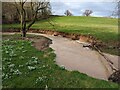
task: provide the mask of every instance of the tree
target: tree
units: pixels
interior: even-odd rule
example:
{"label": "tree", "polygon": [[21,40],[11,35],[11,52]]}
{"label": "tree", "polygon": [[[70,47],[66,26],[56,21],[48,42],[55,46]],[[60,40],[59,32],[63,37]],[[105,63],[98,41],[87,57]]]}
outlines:
{"label": "tree", "polygon": [[117,0],[113,3],[116,3],[116,6],[114,11],[113,11],[111,16],[116,16],[114,17],[118,16],[120,19],[120,0]]}
{"label": "tree", "polygon": [[[20,17],[21,25],[22,36],[25,37],[26,37],[26,33],[29,29],[35,22],[37,19],[37,17],[39,13],[40,12],[45,9],[48,8],[48,3],[50,2],[46,1],[42,1],[34,0],[34,2],[32,2],[32,0],[31,1],[31,2],[28,3],[27,0],[22,1],[24,0],[20,0],[20,2],[15,2],[15,6],[18,12]],[[30,17],[31,20],[29,24],[27,26],[26,24],[27,18],[25,18],[29,15],[27,15],[27,11],[29,8],[31,19]]]}
{"label": "tree", "polygon": [[15,7],[14,8],[14,3],[12,2],[2,2],[2,22],[5,23],[12,23],[19,22],[18,12],[17,11]]}
{"label": "tree", "polygon": [[43,20],[45,18],[49,18],[50,15],[52,15],[50,3],[48,2],[46,6],[48,6],[46,8],[42,10],[40,14],[39,14],[41,18],[42,16]]}
{"label": "tree", "polygon": [[83,14],[85,16],[89,16],[94,12],[91,10],[85,10]]}
{"label": "tree", "polygon": [[68,10],[66,10],[64,14],[67,16],[73,16],[73,14]]}

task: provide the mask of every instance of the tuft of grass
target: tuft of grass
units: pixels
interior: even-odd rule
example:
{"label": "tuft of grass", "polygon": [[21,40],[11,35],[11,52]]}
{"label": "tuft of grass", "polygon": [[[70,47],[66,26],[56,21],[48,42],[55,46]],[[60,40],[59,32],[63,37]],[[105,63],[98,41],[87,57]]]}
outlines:
{"label": "tuft of grass", "polygon": [[[17,35],[8,35],[10,36],[5,35],[5,37],[3,34],[2,53],[2,59],[3,67],[2,78],[3,88],[45,88],[47,84],[48,88],[117,88],[118,86],[117,84],[103,80],[95,79],[77,71],[68,71],[62,67],[58,66],[55,62],[55,58],[56,56],[51,48],[49,48],[44,51],[40,51],[36,49],[32,46],[32,42],[18,39],[21,36]],[[8,38],[11,37],[13,38]]]}

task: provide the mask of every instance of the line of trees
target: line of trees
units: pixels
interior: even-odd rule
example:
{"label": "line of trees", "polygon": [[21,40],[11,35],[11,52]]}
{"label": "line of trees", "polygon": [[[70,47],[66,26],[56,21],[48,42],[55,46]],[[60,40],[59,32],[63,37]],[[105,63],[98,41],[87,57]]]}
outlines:
{"label": "line of trees", "polygon": [[[86,10],[83,12],[83,16],[89,16],[94,12],[91,10]],[[70,12],[72,11],[66,10],[64,14],[67,16],[72,16],[74,15]]]}

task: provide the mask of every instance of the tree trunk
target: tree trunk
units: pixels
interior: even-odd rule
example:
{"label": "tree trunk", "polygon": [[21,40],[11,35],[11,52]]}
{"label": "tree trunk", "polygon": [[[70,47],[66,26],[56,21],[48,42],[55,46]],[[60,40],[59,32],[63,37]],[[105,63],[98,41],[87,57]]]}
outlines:
{"label": "tree trunk", "polygon": [[25,30],[23,29],[22,33],[22,37],[26,37],[26,28]]}
{"label": "tree trunk", "polygon": [[24,15],[23,20],[23,25],[22,28],[23,26],[22,31],[23,32],[22,35],[24,37],[26,37],[26,15],[24,11],[24,13],[23,17]]}
{"label": "tree trunk", "polygon": [[26,13],[24,7],[24,3],[21,3],[21,27],[22,37],[26,37]]}

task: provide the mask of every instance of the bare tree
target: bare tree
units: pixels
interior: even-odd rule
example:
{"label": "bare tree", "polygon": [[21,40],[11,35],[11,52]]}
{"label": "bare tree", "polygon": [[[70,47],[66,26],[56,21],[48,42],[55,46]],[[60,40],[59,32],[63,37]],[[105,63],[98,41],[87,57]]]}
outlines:
{"label": "bare tree", "polygon": [[[20,2],[15,2],[16,9],[17,9],[20,16],[21,26],[22,36],[25,37],[26,37],[26,33],[29,29],[35,22],[37,18],[38,13],[43,10],[46,9],[49,2],[47,1],[42,1],[34,0],[34,2],[32,2],[32,0],[31,1],[30,3],[27,3],[27,0],[22,1],[24,0],[20,0]],[[27,26],[26,23],[27,17],[26,19],[27,14],[26,5],[28,9],[29,7],[29,9],[31,13],[31,21]]]}
{"label": "bare tree", "polygon": [[66,10],[64,14],[67,16],[73,16],[73,14],[68,10]]}
{"label": "bare tree", "polygon": [[115,10],[114,8],[114,11],[113,11],[111,16],[115,16],[116,18],[116,16],[120,17],[120,0],[114,0],[116,1],[112,2],[116,4]]}
{"label": "bare tree", "polygon": [[2,22],[5,23],[9,23],[18,22],[19,20],[18,13],[15,7],[14,8],[14,3],[12,2],[2,2]]}
{"label": "bare tree", "polygon": [[85,10],[83,14],[85,16],[89,16],[94,12],[91,10]]}

